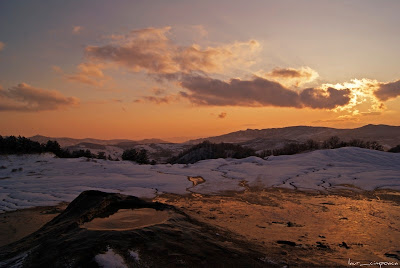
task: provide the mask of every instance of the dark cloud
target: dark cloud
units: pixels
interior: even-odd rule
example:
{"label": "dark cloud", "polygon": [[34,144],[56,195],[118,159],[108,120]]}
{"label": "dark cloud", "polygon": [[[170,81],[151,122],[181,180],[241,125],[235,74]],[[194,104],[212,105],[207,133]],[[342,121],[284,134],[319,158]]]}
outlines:
{"label": "dark cloud", "polygon": [[175,102],[179,100],[179,96],[175,95],[168,95],[166,96],[161,97],[151,96],[145,96],[140,99],[134,101],[137,103],[146,102],[148,102],[156,104],[169,104],[173,102]]}
{"label": "dark cloud", "polygon": [[166,91],[166,90],[161,88],[155,87],[156,88],[152,88],[151,91],[157,96],[163,95]]}
{"label": "dark cloud", "polygon": [[58,91],[35,88],[25,83],[21,83],[14,87],[10,88],[7,90],[0,89],[0,111],[38,111],[55,110],[61,107],[66,107],[78,104],[79,100],[74,97],[66,97],[59,92]]}
{"label": "dark cloud", "polygon": [[276,68],[269,72],[265,73],[259,71],[257,75],[266,79],[272,80],[278,82],[283,85],[287,87],[293,86],[298,87],[302,86],[304,84],[309,83],[313,81],[319,77],[319,75],[316,71],[309,67],[304,66],[297,69],[291,68]]}
{"label": "dark cloud", "polygon": [[305,89],[299,93],[301,102],[303,106],[312,108],[317,109],[332,109],[338,106],[342,106],[348,104],[350,100],[350,90],[348,89],[339,90],[331,87],[329,87],[326,91],[324,90],[312,88]]}
{"label": "dark cloud", "polygon": [[307,107],[317,109],[330,109],[347,104],[350,100],[349,93],[350,89],[338,90],[330,87],[326,90],[310,88],[304,90],[300,92],[291,90],[276,82],[270,81],[259,77],[255,77],[251,80],[246,80],[232,79],[228,82],[202,76],[197,76],[187,75],[182,78],[181,86],[190,92],[180,92],[181,97],[187,98],[193,103],[200,105],[223,106],[245,106],[250,107],[265,106],[288,107],[300,108]]}
{"label": "dark cloud", "polygon": [[268,74],[271,76],[277,77],[294,78],[306,77],[308,78],[312,76],[312,73],[300,69],[300,70],[295,69],[291,68],[275,68]]}
{"label": "dark cloud", "polygon": [[226,118],[227,114],[226,112],[221,112],[218,116],[218,118],[222,119]]}
{"label": "dark cloud", "polygon": [[382,101],[386,101],[393,98],[400,96],[400,80],[397,80],[399,81],[388,83],[382,83],[380,84],[378,89],[374,92],[374,94],[378,99]]}
{"label": "dark cloud", "polygon": [[220,80],[202,76],[188,76],[184,76],[181,82],[181,86],[189,90],[189,94],[180,93],[183,97],[187,97],[190,101],[196,104],[203,105],[228,106],[264,106],[301,107],[297,93],[285,88],[281,85],[279,83],[256,77],[255,79],[247,81],[236,79],[231,79],[228,83]]}

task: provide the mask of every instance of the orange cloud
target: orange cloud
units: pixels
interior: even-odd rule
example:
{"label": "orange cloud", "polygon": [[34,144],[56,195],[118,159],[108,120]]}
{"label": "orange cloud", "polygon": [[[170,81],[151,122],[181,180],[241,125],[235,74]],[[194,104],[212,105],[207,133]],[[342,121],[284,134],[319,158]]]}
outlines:
{"label": "orange cloud", "polygon": [[315,124],[328,123],[334,123],[347,122],[351,121],[352,122],[358,122],[359,120],[358,118],[350,117],[343,117],[345,118],[340,117],[335,119],[320,120],[312,121],[311,123]]}
{"label": "orange cloud", "polygon": [[6,44],[0,41],[0,51],[2,51],[4,49],[5,45]]}
{"label": "orange cloud", "polygon": [[[153,89],[154,96],[145,96],[135,101],[159,104],[166,104],[185,99],[196,105],[261,107],[266,106],[323,109],[345,113],[349,116],[366,115],[371,115],[379,113],[385,108],[382,102],[400,95],[400,82],[386,83],[380,83],[374,80],[364,79],[357,79],[339,84],[323,84],[317,87],[315,83],[319,76],[318,72],[309,67],[291,68],[275,68],[268,72],[262,71],[256,72],[254,77],[250,79],[237,78],[226,81],[214,78],[231,73],[237,75],[237,69],[241,69],[242,74],[255,73],[247,68],[255,63],[255,57],[261,46],[257,41],[239,42],[215,46],[203,47],[197,44],[186,46],[176,44],[171,37],[171,26],[162,28],[149,28],[134,30],[124,35],[112,35],[107,37],[107,43],[103,45],[85,47],[86,54],[90,60],[99,64],[106,64],[106,62],[127,68],[134,72],[143,72],[153,76],[159,82],[167,80],[186,89],[178,94],[164,96],[164,91],[157,89]],[[69,79],[89,84],[98,85],[100,77],[83,70],[69,77]],[[205,29],[200,25],[197,30],[206,34]]]}
{"label": "orange cloud", "polygon": [[144,71],[150,74],[164,74],[187,73],[194,71],[207,72],[221,72],[227,68],[235,67],[252,64],[250,55],[254,53],[260,46],[258,42],[254,40],[247,42],[238,42],[231,44],[220,46],[203,48],[196,44],[189,46],[180,46],[174,43],[169,37],[170,26],[162,28],[149,28],[131,31],[128,35],[110,35],[111,43],[101,46],[90,46],[86,47],[86,54],[92,59],[103,61],[109,61],[124,66],[135,72]]}
{"label": "orange cloud", "polygon": [[10,88],[6,90],[0,88],[0,111],[21,111],[25,112],[32,111],[41,111],[56,110],[62,107],[66,107],[76,105],[79,103],[79,99],[72,97],[67,97],[63,95],[59,92],[54,90],[50,90],[35,88],[25,83],[21,83],[14,87]]}
{"label": "orange cloud", "polygon": [[156,88],[152,88],[151,91],[157,96],[162,95],[167,91],[164,89],[160,89],[162,88],[154,87]]}
{"label": "orange cloud", "polygon": [[74,26],[72,30],[72,33],[75,34],[80,34],[82,32],[83,28],[82,26]]}
{"label": "orange cloud", "polygon": [[360,114],[363,116],[377,116],[383,114],[380,112],[361,112]]}
{"label": "orange cloud", "polygon": [[334,88],[339,90],[348,89],[350,90],[350,95],[349,93],[350,101],[346,105],[338,106],[334,111],[341,112],[347,112],[354,116],[358,115],[361,113],[378,112],[382,111],[385,107],[383,103],[375,96],[375,93],[378,88],[380,84],[378,81],[369,79],[353,79],[349,82],[334,84],[322,84],[321,88],[326,90],[328,88]]}
{"label": "orange cloud", "polygon": [[[99,87],[103,85],[105,81],[112,79],[103,73],[103,69],[106,69],[105,64],[99,63],[82,63],[77,66],[78,71],[75,73],[71,75],[67,75],[65,76],[68,80],[72,81],[86,84]],[[57,71],[56,68],[55,71]],[[53,69],[55,68],[54,66]]]}

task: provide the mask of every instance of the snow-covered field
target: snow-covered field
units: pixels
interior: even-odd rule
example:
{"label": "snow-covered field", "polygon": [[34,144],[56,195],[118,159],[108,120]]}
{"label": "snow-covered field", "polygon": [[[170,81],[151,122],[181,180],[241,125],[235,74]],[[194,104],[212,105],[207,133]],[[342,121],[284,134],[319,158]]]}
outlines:
{"label": "snow-covered field", "polygon": [[[99,190],[107,192],[115,192],[142,197],[152,197],[161,192],[184,194],[192,192],[206,194],[216,194],[228,190],[238,191],[244,188],[238,184],[244,180],[251,186],[268,187],[279,187],[302,190],[311,190],[328,191],[345,188],[371,190],[380,188],[400,190],[400,154],[396,154],[350,147],[331,150],[323,150],[290,156],[270,157],[266,160],[255,157],[251,157],[244,159],[225,159],[207,160],[189,165],[139,165],[125,161],[88,160],[84,158],[74,159],[62,159],[56,158],[49,154],[42,155],[0,156],[0,213],[13,210],[37,206],[54,205],[62,201],[71,201],[85,190]],[[195,186],[188,180],[188,176],[202,176],[206,182]]]}

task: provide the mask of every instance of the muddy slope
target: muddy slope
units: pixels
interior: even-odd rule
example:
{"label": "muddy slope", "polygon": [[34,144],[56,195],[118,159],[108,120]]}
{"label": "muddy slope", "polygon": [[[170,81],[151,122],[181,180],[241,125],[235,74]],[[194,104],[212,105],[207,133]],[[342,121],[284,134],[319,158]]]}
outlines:
{"label": "muddy slope", "polygon": [[[65,211],[34,233],[16,242],[0,248],[0,267],[10,267],[14,265],[19,265],[25,267],[99,267],[95,257],[110,250],[122,257],[126,267],[273,267],[273,263],[267,260],[265,254],[247,242],[238,240],[228,232],[198,221],[172,206],[159,203],[147,202],[135,197],[94,191],[85,191],[72,202]],[[107,231],[89,230],[81,226],[97,218],[106,218],[121,209],[143,209],[148,208],[158,211],[167,211],[169,216],[164,223],[123,231]],[[131,252],[135,252],[139,257],[132,257]]]}

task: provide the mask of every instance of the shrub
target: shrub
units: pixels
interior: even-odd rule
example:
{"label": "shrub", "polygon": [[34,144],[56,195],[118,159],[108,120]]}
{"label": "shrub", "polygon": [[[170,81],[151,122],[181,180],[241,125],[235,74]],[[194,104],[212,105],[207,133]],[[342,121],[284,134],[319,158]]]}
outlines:
{"label": "shrub", "polygon": [[396,153],[400,153],[400,145],[398,145],[388,150],[388,152]]}
{"label": "shrub", "polygon": [[106,157],[105,152],[98,152],[97,157],[97,159],[102,159],[106,160]]}
{"label": "shrub", "polygon": [[128,149],[124,150],[124,151],[122,155],[122,160],[136,161],[137,155],[137,151],[134,149]]}
{"label": "shrub", "polygon": [[182,163],[180,164],[194,163],[198,161],[207,159],[228,158],[238,158],[238,159],[256,155],[255,151],[250,148],[243,147],[240,145],[228,143],[223,143],[215,144],[208,141],[201,142],[203,143],[195,145],[188,149],[182,152],[177,156],[172,158],[167,162],[172,163]]}
{"label": "shrub", "polygon": [[122,158],[123,160],[134,161],[140,164],[149,164],[149,160],[147,152],[147,150],[143,149],[142,149],[138,152],[133,148],[129,149],[127,149],[123,151]]}

